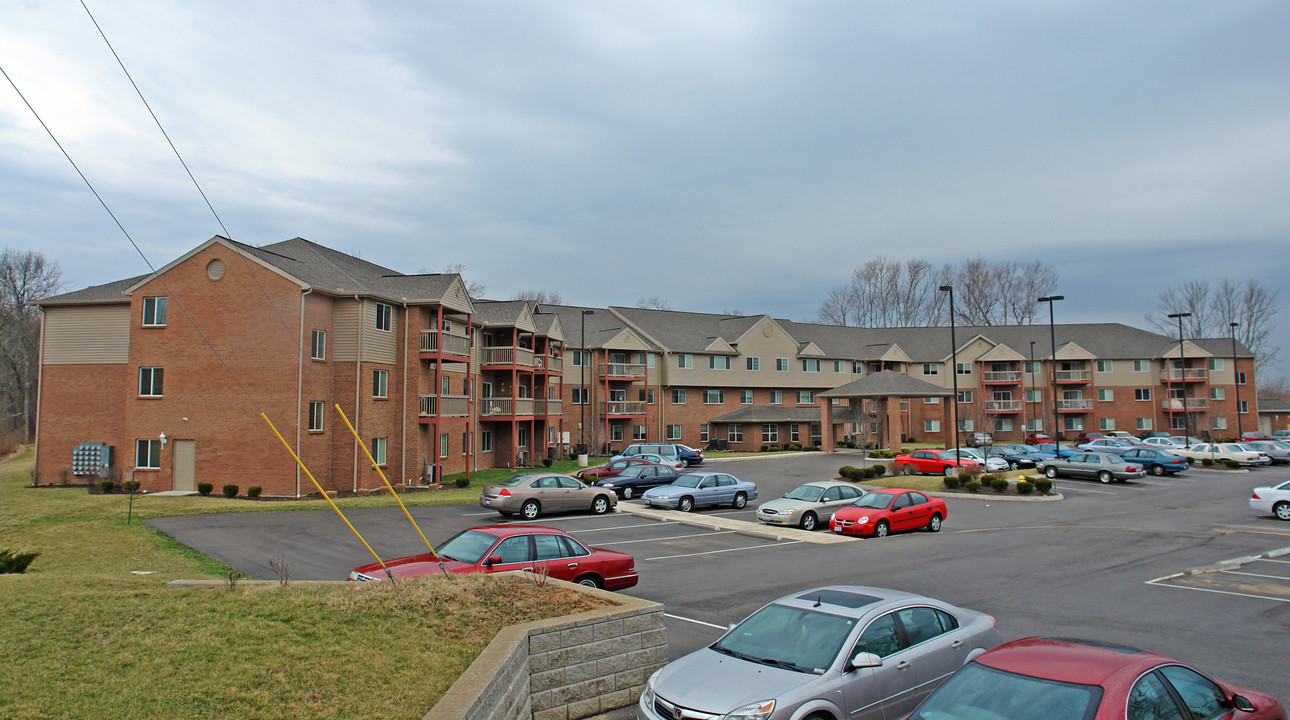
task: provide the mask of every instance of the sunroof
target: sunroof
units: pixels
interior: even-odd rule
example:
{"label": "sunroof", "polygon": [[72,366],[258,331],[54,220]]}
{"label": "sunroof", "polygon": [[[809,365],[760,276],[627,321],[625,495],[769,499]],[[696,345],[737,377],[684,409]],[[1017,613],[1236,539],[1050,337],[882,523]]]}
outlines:
{"label": "sunroof", "polygon": [[852,592],[824,589],[801,595],[796,599],[824,604],[830,604],[850,608],[859,608],[880,601],[877,597]]}

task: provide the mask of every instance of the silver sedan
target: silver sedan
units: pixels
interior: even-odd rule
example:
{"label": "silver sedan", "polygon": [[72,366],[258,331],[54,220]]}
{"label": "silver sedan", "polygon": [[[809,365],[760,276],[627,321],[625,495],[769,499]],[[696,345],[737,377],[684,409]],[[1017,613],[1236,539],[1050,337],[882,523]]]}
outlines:
{"label": "silver sedan", "polygon": [[1111,453],[1086,452],[1077,454],[1065,459],[1057,458],[1045,460],[1040,469],[1048,478],[1053,479],[1060,476],[1073,477],[1095,478],[1104,483],[1109,483],[1113,481],[1123,482],[1145,476],[1146,472],[1143,463],[1127,460],[1119,455]]}
{"label": "silver sedan", "polygon": [[852,503],[866,493],[865,489],[849,483],[833,481],[819,481],[802,484],[782,497],[762,504],[757,509],[758,519],[769,524],[799,527],[804,530],[812,531],[822,523],[826,526],[835,511]]}

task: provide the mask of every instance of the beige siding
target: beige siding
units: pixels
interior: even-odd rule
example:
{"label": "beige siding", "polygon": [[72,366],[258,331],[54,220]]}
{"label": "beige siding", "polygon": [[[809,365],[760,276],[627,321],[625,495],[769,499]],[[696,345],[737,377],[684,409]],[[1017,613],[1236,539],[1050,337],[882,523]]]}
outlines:
{"label": "beige siding", "polygon": [[360,303],[353,299],[338,299],[334,302],[333,329],[331,341],[333,346],[333,357],[334,361],[349,362],[357,361],[358,351],[360,326]]}
{"label": "beige siding", "polygon": [[127,304],[71,307],[48,307],[44,309],[44,334],[43,363],[48,364],[128,364],[131,324],[131,307]]}
{"label": "beige siding", "polygon": [[363,361],[390,364],[397,363],[398,336],[401,328],[400,307],[392,304],[391,321],[391,331],[377,330],[375,324],[378,301],[363,301],[360,327],[363,334]]}

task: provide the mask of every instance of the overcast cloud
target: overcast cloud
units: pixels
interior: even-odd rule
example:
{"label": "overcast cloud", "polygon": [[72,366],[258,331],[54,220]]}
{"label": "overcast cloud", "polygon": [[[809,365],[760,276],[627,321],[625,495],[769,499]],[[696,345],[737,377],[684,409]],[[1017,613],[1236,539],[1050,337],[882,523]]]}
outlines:
{"label": "overcast cloud", "polygon": [[[1290,200],[1290,4],[1282,2],[720,2],[630,3],[576,2],[87,2],[236,240],[259,245],[299,236],[408,273],[459,264],[495,298],[526,288],[553,288],[569,302],[603,306],[659,295],[675,309],[718,312],[733,309],[809,321],[829,288],[874,255],[954,263],[979,252],[992,260],[1044,258],[1061,272],[1059,322],[1119,321],[1139,326],[1165,286],[1193,279],[1256,278],[1290,298]],[[158,267],[221,232],[79,3],[11,0],[0,5],[0,63]],[[41,250],[60,263],[70,290],[148,271],[13,90],[0,87],[0,239],[6,247]],[[1290,349],[1290,319],[1281,317],[1277,343]]]}

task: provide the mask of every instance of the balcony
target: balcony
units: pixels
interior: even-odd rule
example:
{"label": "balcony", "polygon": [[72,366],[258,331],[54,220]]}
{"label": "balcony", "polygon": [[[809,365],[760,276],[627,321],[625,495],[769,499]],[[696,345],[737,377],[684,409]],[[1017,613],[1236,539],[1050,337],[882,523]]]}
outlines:
{"label": "balcony", "polygon": [[1085,399],[1058,399],[1056,402],[1056,409],[1060,412],[1086,412],[1090,410],[1092,406],[1092,401]]}
{"label": "balcony", "polygon": [[483,421],[515,417],[532,417],[534,413],[535,400],[531,398],[517,398],[488,397],[480,399],[479,417]]}
{"label": "balcony", "polygon": [[1021,382],[1021,371],[987,371],[982,373],[982,382],[985,384],[1017,384]]}
{"label": "balcony", "polygon": [[988,413],[1016,413],[1021,411],[1023,403],[1019,400],[990,400],[985,402],[985,411]]}
{"label": "balcony", "polygon": [[1173,412],[1178,412],[1204,410],[1209,408],[1209,398],[1169,398],[1162,400],[1161,404],[1162,410]]}
{"label": "balcony", "polygon": [[1091,370],[1057,370],[1055,374],[1055,381],[1058,383],[1086,383],[1091,381],[1092,374]]}
{"label": "balcony", "polygon": [[1171,382],[1203,382],[1207,380],[1208,376],[1208,368],[1190,368],[1170,368],[1161,372],[1161,381],[1166,383]]}
{"label": "balcony", "polygon": [[643,364],[623,363],[605,363],[602,367],[604,377],[611,379],[641,379],[646,377],[647,366]]}
{"label": "balcony", "polygon": [[420,395],[418,415],[420,419],[436,418],[464,418],[468,416],[469,406],[469,400],[467,396],[461,395]]}
{"label": "balcony", "polygon": [[540,416],[557,415],[562,415],[562,401],[557,399],[551,400],[539,398],[536,402],[536,414]]}
{"label": "balcony", "polygon": [[562,373],[563,369],[563,357],[536,355],[533,364],[536,370],[555,374]]}
{"label": "balcony", "polygon": [[508,367],[515,366],[529,368],[534,367],[534,351],[526,348],[514,348],[509,347],[486,347],[482,349],[481,361],[484,366],[503,366]]}
{"label": "balcony", "polygon": [[452,355],[464,358],[469,357],[469,345],[468,338],[432,330],[423,330],[420,334],[420,353],[428,355]]}
{"label": "balcony", "polygon": [[603,416],[613,417],[617,416],[621,417],[644,416],[646,413],[646,407],[647,403],[642,401],[610,401],[600,403],[600,414]]}

